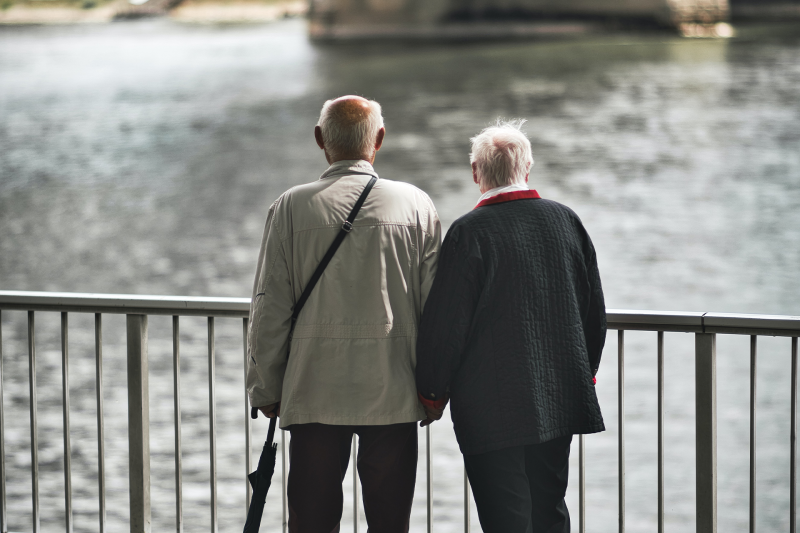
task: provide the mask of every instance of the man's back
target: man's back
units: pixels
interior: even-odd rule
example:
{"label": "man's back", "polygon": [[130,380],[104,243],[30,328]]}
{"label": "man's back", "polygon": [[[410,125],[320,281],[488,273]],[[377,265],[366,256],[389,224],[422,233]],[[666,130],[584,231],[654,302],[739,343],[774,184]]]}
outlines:
{"label": "man's back", "polygon": [[[415,395],[414,370],[417,324],[435,273],[435,260],[440,238],[439,222],[429,197],[411,185],[383,180],[377,181],[353,224],[353,228],[332,259],[299,316],[291,343],[291,351],[284,375],[282,367],[286,349],[286,318],[371,176],[375,173],[367,162],[343,161],[334,164],[319,181],[293,188],[278,199],[270,209],[256,280],[249,353],[260,355],[248,372],[248,388],[255,397],[260,390],[277,391],[280,397],[263,398],[262,405],[281,400],[281,426],[306,423],[349,425],[391,424],[418,420],[424,417]],[[269,305],[259,305],[258,299],[267,297]]]}
{"label": "man's back", "polygon": [[[349,94],[323,103],[313,137],[330,165],[318,181],[290,189],[270,207],[256,271],[248,335],[249,361],[246,382],[250,404],[267,417],[280,416],[281,427],[291,432],[287,497],[289,531],[323,533],[338,530],[342,514],[342,485],[354,436],[358,435],[358,465],[368,529],[388,533],[408,533],[417,469],[417,424],[425,416],[417,397],[414,377],[417,325],[434,277],[440,245],[440,225],[433,205],[426,195],[411,185],[378,180],[372,165],[386,135],[379,103]],[[309,298],[295,316],[295,306],[307,287]],[[309,283],[316,268],[325,268],[316,284]],[[351,222],[349,215],[357,205],[361,208]]]}

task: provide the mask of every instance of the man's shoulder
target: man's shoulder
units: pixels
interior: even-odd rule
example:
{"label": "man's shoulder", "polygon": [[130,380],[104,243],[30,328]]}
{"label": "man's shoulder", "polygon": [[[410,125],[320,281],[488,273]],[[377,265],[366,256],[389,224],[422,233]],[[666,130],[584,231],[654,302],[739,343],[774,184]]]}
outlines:
{"label": "man's shoulder", "polygon": [[286,203],[286,202],[296,198],[316,194],[320,189],[324,189],[326,186],[325,180],[320,180],[316,180],[296,185],[290,188],[280,195],[276,201],[276,203]]}
{"label": "man's shoulder", "polygon": [[376,185],[377,189],[383,189],[388,193],[399,198],[400,197],[423,202],[433,206],[433,203],[429,196],[423,190],[408,182],[397,181],[386,179],[380,179]]}
{"label": "man's shoulder", "polygon": [[[365,186],[371,176],[355,173],[339,176],[334,179],[324,179],[298,185],[287,190],[276,200],[271,209],[276,219],[298,221],[298,215],[302,218],[324,216],[323,213],[331,210],[350,209],[357,196],[358,188]],[[412,184],[385,179],[378,179],[371,192],[362,212],[367,217],[372,216],[397,222],[419,222],[425,227],[437,221],[438,217],[434,204],[426,193]]]}
{"label": "man's shoulder", "polygon": [[319,194],[324,191],[336,182],[336,180],[320,180],[316,180],[296,185],[283,192],[275,201],[270,208],[278,216],[290,217],[295,210],[300,208],[301,210],[312,206],[314,199],[320,200]]}
{"label": "man's shoulder", "polygon": [[375,186],[378,198],[375,204],[377,212],[373,211],[377,217],[385,221],[389,221],[407,225],[417,225],[429,236],[436,236],[437,242],[440,238],[439,219],[436,208],[432,200],[424,191],[410,183],[385,179],[380,179]]}

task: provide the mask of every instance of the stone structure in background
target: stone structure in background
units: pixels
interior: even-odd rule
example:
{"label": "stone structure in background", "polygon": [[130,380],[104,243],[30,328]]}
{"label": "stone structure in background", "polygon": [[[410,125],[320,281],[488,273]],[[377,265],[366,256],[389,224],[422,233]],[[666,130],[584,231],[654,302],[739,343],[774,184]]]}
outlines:
{"label": "stone structure in background", "polygon": [[735,21],[745,20],[756,21],[778,21],[783,22],[800,20],[800,0],[730,0],[731,17]]}
{"label": "stone structure in background", "polygon": [[320,39],[373,38],[384,37],[470,40],[484,38],[546,37],[632,27],[655,26],[676,28],[682,35],[696,37],[729,37],[734,30],[724,22],[729,18],[735,23],[748,21],[781,22],[800,21],[800,0],[0,0],[0,26],[10,24],[82,23],[157,16],[167,16],[185,22],[214,23],[261,22],[310,14],[312,37]]}
{"label": "stone structure in background", "polygon": [[618,25],[644,24],[674,27],[687,34],[698,36],[716,36],[729,18],[729,0],[308,0],[311,36],[320,39],[340,39],[366,37],[409,37],[448,38],[509,37],[542,34],[579,33],[613,22]]}
{"label": "stone structure in background", "polygon": [[713,24],[727,21],[729,17],[729,4],[728,0],[667,0],[666,5],[670,22],[675,25],[687,23],[692,23]]}

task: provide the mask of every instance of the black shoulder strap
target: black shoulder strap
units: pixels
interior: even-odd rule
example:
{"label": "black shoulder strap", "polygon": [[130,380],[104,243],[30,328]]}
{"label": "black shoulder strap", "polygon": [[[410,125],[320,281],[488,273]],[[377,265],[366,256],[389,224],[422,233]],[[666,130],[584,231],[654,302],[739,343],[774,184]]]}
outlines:
{"label": "black shoulder strap", "polygon": [[[370,180],[363,190],[352,210],[343,224],[341,229],[325,254],[294,307],[291,319],[290,340],[297,319],[310,294],[322,275],[325,269],[346,236],[352,229],[354,220],[378,178],[373,175]],[[272,444],[274,436],[276,418],[271,418],[267,442]],[[258,415],[258,408],[252,406],[251,411],[251,418],[256,419]]]}
{"label": "black shoulder strap", "polygon": [[378,178],[373,176],[365,187],[342,227],[313,274],[294,307],[292,317],[292,329],[302,309],[315,286],[321,277],[324,271],[344,239],[352,229],[354,220]]}

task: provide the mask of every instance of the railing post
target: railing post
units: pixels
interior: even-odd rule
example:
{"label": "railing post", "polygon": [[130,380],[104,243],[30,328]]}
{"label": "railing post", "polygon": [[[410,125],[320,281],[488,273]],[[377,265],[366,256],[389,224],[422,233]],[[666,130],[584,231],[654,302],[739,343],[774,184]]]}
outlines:
{"label": "railing post", "polygon": [[657,361],[658,417],[658,443],[657,448],[658,462],[657,466],[658,476],[658,533],[664,533],[664,332],[660,330],[657,334]]}
{"label": "railing post", "polygon": [[71,466],[70,414],[69,363],[68,332],[68,313],[62,311],[61,316],[62,373],[62,395],[63,417],[64,459],[65,514],[65,531],[68,533],[73,533],[73,516],[72,493]]}
{"label": "railing post", "polygon": [[465,467],[464,470],[464,533],[470,533],[470,485],[468,475]]}
{"label": "railing post", "polygon": [[251,426],[251,419],[249,415],[249,397],[246,385],[247,381],[248,359],[247,347],[248,327],[248,317],[243,318],[243,337],[244,381],[245,385],[244,390],[244,399],[245,441],[245,465],[246,469],[244,481],[246,486],[245,516],[249,511],[250,501],[251,503],[252,488],[247,477],[252,470],[251,437],[252,437]]}
{"label": "railing post", "polygon": [[626,516],[625,503],[625,428],[624,373],[624,330],[619,330],[618,333],[618,492],[618,529],[619,533],[625,533],[625,520]]}
{"label": "railing post", "polygon": [[696,367],[695,371],[696,407],[696,533],[717,533],[717,466],[716,443],[716,378],[715,374],[716,334],[697,333],[695,340]]}
{"label": "railing post", "polygon": [[793,337],[791,342],[791,391],[790,396],[791,405],[790,410],[791,414],[790,427],[790,497],[789,501],[790,505],[790,533],[797,533],[797,527],[796,523],[797,493],[797,426],[797,401],[798,361],[798,337]]}
{"label": "railing post", "polygon": [[579,514],[578,529],[579,533],[586,533],[586,525],[585,490],[585,443],[584,434],[579,434],[579,477]]}
{"label": "railing post", "polygon": [[432,464],[431,441],[431,430],[430,424],[426,426],[426,468],[427,476],[426,474],[427,497],[427,533],[432,533],[432,515],[433,511],[432,492]]}
{"label": "railing post", "polygon": [[173,365],[174,435],[175,486],[176,508],[176,533],[183,533],[183,523],[182,458],[181,408],[180,395],[181,395],[180,378],[180,327],[179,316],[174,315],[172,320],[173,326]]}
{"label": "railing post", "polygon": [[150,472],[148,362],[147,355],[147,315],[127,315],[127,357],[129,448],[130,494],[130,533],[151,533]]}
{"label": "railing post", "polygon": [[757,473],[756,464],[756,434],[757,380],[757,336],[753,334],[750,338],[750,353],[751,357],[750,374],[750,468],[749,491],[749,533],[756,533],[756,477]]}
{"label": "railing post", "polygon": [[6,504],[6,483],[5,454],[4,444],[5,438],[3,402],[3,353],[2,330],[2,311],[0,311],[0,533],[7,533],[8,529],[7,523]]}
{"label": "railing post", "polygon": [[105,533],[106,525],[106,500],[105,467],[104,424],[103,368],[102,364],[103,360],[102,353],[102,313],[95,313],[95,346],[96,368],[96,392],[97,426],[98,454],[98,482],[99,504],[99,533]]}
{"label": "railing post", "polygon": [[289,462],[287,440],[288,431],[281,429],[281,449],[282,479],[282,533],[286,533],[288,530],[288,496],[287,492],[288,484],[288,476]]}
{"label": "railing post", "polygon": [[212,316],[207,318],[208,324],[208,369],[209,391],[209,417],[210,471],[210,500],[211,522],[210,526],[211,533],[218,533],[218,508],[217,485],[216,429],[216,392],[215,351],[215,324],[214,317]]}
{"label": "railing post", "polygon": [[31,452],[32,500],[32,529],[33,533],[40,533],[39,474],[38,445],[37,399],[35,326],[35,315],[34,311],[28,311],[28,342],[29,364],[29,380]]}
{"label": "railing post", "polygon": [[359,482],[357,465],[358,453],[356,434],[354,432],[352,440],[352,464],[353,486],[353,503],[354,523],[354,527],[353,529],[354,533],[359,533],[359,491],[358,480]]}

